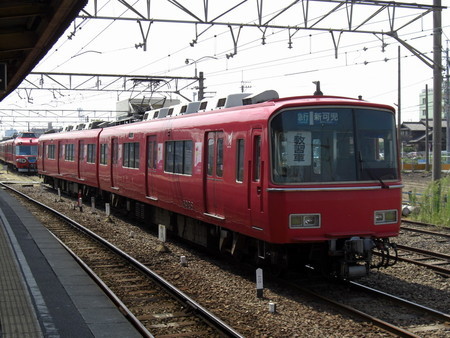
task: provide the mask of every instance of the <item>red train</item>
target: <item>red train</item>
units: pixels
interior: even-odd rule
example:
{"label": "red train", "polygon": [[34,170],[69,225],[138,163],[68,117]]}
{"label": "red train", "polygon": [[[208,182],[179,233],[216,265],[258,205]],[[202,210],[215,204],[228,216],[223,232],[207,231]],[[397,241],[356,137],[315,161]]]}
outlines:
{"label": "red train", "polygon": [[[83,196],[96,194],[141,216],[150,224],[163,224],[179,236],[206,247],[214,247],[238,256],[252,257],[276,269],[288,269],[295,266],[313,266],[329,274],[345,278],[366,275],[371,267],[388,266],[392,261],[389,254],[396,246],[390,244],[389,238],[398,235],[400,222],[401,185],[394,113],[393,107],[348,98],[325,96],[308,96],[278,99],[276,93],[269,91],[271,99],[265,100],[263,95],[239,99],[240,105],[232,107],[152,119],[147,121],[96,129],[42,135],[39,139],[38,168],[46,183],[73,193],[82,192]],[[383,258],[374,263],[373,250],[379,250]],[[225,100],[219,100],[216,106],[224,107]]]}
{"label": "red train", "polygon": [[17,135],[17,137],[1,141],[0,144],[0,161],[7,164],[11,169],[20,172],[33,173],[37,172],[38,137],[35,133],[29,132],[22,132]]}

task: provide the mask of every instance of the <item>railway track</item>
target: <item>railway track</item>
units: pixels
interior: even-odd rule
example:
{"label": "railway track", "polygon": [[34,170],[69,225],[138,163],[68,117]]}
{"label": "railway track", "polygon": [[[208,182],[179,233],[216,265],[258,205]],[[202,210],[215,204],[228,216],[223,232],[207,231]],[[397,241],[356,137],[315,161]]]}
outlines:
{"label": "railway track", "polygon": [[450,278],[450,255],[444,254],[422,249],[401,245],[397,245],[399,252],[398,260],[417,265],[422,266],[437,272],[445,277]]}
{"label": "railway track", "polygon": [[295,283],[289,282],[290,286],[305,294],[325,302],[331,304],[337,308],[395,335],[402,337],[420,337],[426,335],[445,336],[450,334],[450,315],[378,290],[369,287],[358,283],[352,282],[335,283],[323,282],[318,283],[313,286],[302,287]]}
{"label": "railway track", "polygon": [[424,236],[438,244],[433,248],[437,251],[428,250],[423,244],[417,243],[413,244],[409,243],[406,245],[397,244],[398,252],[398,260],[409,263],[425,267],[438,273],[447,278],[450,277],[450,255],[448,255],[446,249],[450,243],[450,232],[446,232],[444,228],[442,231],[435,231],[428,228],[434,225],[432,225],[420,222],[406,220],[402,220],[402,224],[408,224],[409,226],[402,225],[401,228],[402,233],[414,238],[420,239]]}
{"label": "railway track", "polygon": [[[352,290],[360,291],[365,295],[369,295],[373,297],[377,300],[381,298],[392,304],[394,311],[386,311],[387,317],[386,322],[389,322],[405,331],[407,336],[419,336],[436,333],[438,336],[441,333],[450,334],[450,314],[445,313],[396,296],[349,280],[347,283]],[[413,322],[409,322],[410,318],[415,320]],[[388,306],[386,303],[386,310]]]}
{"label": "railway track", "polygon": [[433,231],[426,229],[423,228],[426,227],[433,226],[430,224],[428,224],[421,222],[406,220],[402,219],[402,223],[403,223],[415,226],[419,226],[422,228],[414,228],[402,225],[401,230],[431,235],[438,236],[443,238],[450,239],[450,233],[441,232]]}
{"label": "railway track", "polygon": [[[160,335],[177,336],[184,335],[194,337],[241,337],[240,334],[206,309],[143,264],[83,226],[57,211],[29,197],[25,194],[2,183],[0,185],[10,190],[55,216],[55,220],[46,224],[47,228],[60,240],[95,279],[126,316],[146,338]],[[65,224],[60,223],[62,218]]]}

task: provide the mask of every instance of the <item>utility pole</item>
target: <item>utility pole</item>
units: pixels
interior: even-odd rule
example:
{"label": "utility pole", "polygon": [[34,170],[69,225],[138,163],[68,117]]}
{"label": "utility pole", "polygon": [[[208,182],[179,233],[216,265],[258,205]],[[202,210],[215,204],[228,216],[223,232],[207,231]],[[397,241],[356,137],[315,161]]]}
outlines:
{"label": "utility pole", "polygon": [[204,89],[205,91],[204,82],[204,77],[203,72],[199,72],[199,76],[198,80],[199,82],[198,99],[199,101],[203,100],[204,96]]}
{"label": "utility pole", "polygon": [[433,83],[433,94],[434,98],[433,107],[433,150],[432,173],[432,178],[434,182],[441,178],[441,160],[442,138],[442,58],[442,19],[441,0],[434,0],[433,4],[435,8],[433,10]]}
{"label": "utility pole", "polygon": [[447,128],[446,129],[446,146],[447,156],[449,156],[450,154],[450,99],[450,79],[449,70],[450,66],[449,45],[449,40],[447,40],[446,57],[445,63],[446,67],[445,95],[444,105],[446,113]]}
{"label": "utility pole", "polygon": [[425,115],[426,119],[425,130],[425,143],[426,151],[425,149],[426,159],[426,163],[425,170],[428,172],[430,169],[429,156],[430,152],[429,145],[429,104],[428,99],[429,101],[428,94],[428,84],[426,84],[425,91]]}
{"label": "utility pole", "polygon": [[397,106],[398,104],[397,115],[398,119],[397,124],[398,122],[397,131],[397,138],[399,143],[401,144],[401,94],[401,59],[400,46],[398,46],[398,101]]}

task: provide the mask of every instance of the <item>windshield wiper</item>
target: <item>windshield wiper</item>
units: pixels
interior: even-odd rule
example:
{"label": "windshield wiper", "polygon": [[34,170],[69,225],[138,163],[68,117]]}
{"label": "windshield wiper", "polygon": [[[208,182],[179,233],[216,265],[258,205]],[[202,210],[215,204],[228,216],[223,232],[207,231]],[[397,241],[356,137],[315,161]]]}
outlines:
{"label": "windshield wiper", "polygon": [[385,183],[382,179],[382,176],[378,176],[373,173],[371,169],[367,168],[364,168],[363,166],[364,160],[363,162],[362,156],[360,151],[358,151],[358,158],[359,158],[361,174],[364,172],[362,171],[366,171],[372,180],[377,180],[380,182],[382,189],[388,189],[391,187]]}

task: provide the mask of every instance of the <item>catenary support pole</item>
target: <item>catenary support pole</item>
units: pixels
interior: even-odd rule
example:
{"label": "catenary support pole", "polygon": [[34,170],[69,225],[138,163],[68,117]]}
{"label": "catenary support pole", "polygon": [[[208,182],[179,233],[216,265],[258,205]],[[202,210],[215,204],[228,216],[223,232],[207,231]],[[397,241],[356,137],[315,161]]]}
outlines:
{"label": "catenary support pole", "polygon": [[441,0],[434,0],[433,4],[435,7],[433,11],[433,59],[434,63],[433,70],[433,150],[432,173],[432,177],[433,181],[439,180],[441,177],[441,160],[442,138],[442,65],[441,67],[442,59],[442,19]]}

